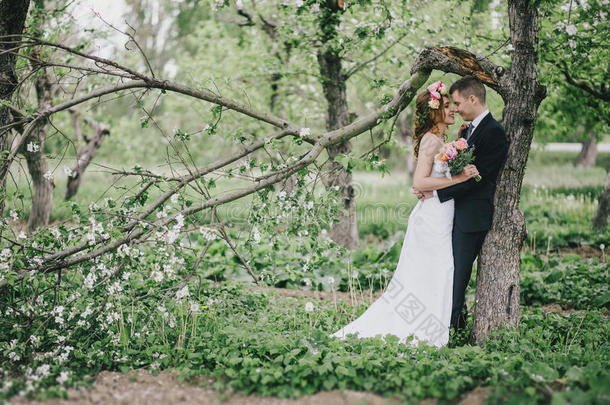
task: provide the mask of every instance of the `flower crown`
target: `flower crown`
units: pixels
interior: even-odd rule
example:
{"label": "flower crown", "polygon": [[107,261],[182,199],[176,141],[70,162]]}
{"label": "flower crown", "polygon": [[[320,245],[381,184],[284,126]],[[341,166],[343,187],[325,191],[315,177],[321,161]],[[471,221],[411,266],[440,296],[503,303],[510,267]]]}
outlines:
{"label": "flower crown", "polygon": [[433,83],[427,88],[430,94],[431,99],[428,102],[429,107],[433,109],[438,109],[440,106],[441,95],[447,95],[448,90],[446,86],[440,81],[438,81]]}
{"label": "flower crown", "polygon": [[448,90],[446,86],[440,80],[431,84],[427,89],[430,94],[430,98],[425,109],[422,113],[418,115],[418,125],[424,125],[429,115],[430,109],[439,109],[441,97],[448,94]]}

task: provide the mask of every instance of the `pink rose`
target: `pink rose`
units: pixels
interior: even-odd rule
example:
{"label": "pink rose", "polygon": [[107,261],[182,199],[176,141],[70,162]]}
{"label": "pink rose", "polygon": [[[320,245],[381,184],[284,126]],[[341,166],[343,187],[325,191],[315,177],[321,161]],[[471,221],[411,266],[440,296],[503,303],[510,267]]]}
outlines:
{"label": "pink rose", "polygon": [[430,93],[430,94],[433,99],[440,100],[441,98],[441,97],[440,93],[439,93],[435,91],[431,92]]}
{"label": "pink rose", "polygon": [[455,148],[458,150],[463,150],[467,148],[468,146],[467,141],[463,138],[459,138],[455,143]]}
{"label": "pink rose", "polygon": [[458,153],[457,151],[458,150],[453,147],[447,149],[446,154],[449,159],[454,159],[456,158]]}

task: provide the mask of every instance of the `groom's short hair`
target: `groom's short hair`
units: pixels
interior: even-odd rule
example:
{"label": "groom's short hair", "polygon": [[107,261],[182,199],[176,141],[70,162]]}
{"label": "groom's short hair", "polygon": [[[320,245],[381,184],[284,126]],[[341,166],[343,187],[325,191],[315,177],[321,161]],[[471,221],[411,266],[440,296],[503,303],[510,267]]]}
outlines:
{"label": "groom's short hair", "polygon": [[459,92],[461,96],[466,97],[473,95],[479,99],[483,103],[485,103],[486,97],[486,91],[484,86],[478,79],[473,76],[467,75],[458,80],[451,85],[449,92],[451,94],[455,91]]}

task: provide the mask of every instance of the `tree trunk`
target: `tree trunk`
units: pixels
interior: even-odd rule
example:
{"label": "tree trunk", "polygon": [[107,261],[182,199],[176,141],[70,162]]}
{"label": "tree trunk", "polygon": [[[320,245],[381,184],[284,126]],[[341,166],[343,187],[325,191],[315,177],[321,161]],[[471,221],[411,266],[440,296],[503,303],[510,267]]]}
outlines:
{"label": "tree trunk", "polygon": [[[26,145],[26,150],[22,151],[26,158],[29,173],[33,183],[32,202],[28,223],[28,231],[34,231],[37,227],[48,225],[53,203],[53,185],[50,180],[46,179],[44,176],[47,170],[46,158],[44,152],[44,147],[50,124],[49,120],[45,119],[36,123],[36,127],[32,131],[25,144],[33,144],[38,145],[37,150],[33,151],[28,151]],[[52,85],[46,69],[42,68],[39,76],[36,80],[35,86],[38,100],[39,109],[45,110],[51,107],[52,103]]]}
{"label": "tree trunk", "polygon": [[594,167],[596,163],[597,150],[596,137],[596,133],[591,131],[589,138],[582,143],[582,148],[575,162],[575,166],[579,167],[590,168]]}
{"label": "tree trunk", "polygon": [[72,174],[68,179],[65,195],[65,200],[68,200],[74,196],[77,192],[85,171],[99,150],[104,139],[104,137],[110,133],[109,129],[105,126],[96,122],[88,120],[88,122],[94,131],[93,135],[89,137],[83,137],[81,133],[78,114],[73,113],[74,124],[77,139],[82,138],[86,143],[85,145],[80,147],[77,152],[77,162],[76,167],[72,170]]}
{"label": "tree trunk", "polygon": [[592,225],[595,230],[599,230],[607,226],[608,218],[610,214],[610,169],[608,173],[605,186],[599,199],[599,204],[597,212],[592,221]]}
{"label": "tree trunk", "polygon": [[[27,146],[23,147],[21,151],[25,157],[33,186],[32,195],[32,203],[28,223],[28,231],[34,231],[37,227],[48,225],[53,203],[53,183],[44,177],[47,170],[46,157],[44,153],[44,147],[50,124],[49,118],[35,123],[34,127],[25,141],[23,145],[36,145],[36,149],[32,150]],[[36,47],[31,50],[34,58],[30,62],[33,70],[38,71],[35,83],[35,87],[39,111],[43,111],[52,107],[52,86],[51,79],[47,71],[38,60],[40,56],[39,51]],[[42,37],[46,12],[43,0],[37,0],[33,11],[36,23],[34,35],[38,38]]]}
{"label": "tree trunk", "polygon": [[545,88],[537,82],[537,36],[538,32],[537,9],[528,0],[508,0],[508,9],[511,41],[515,49],[512,59],[512,69],[504,87],[505,108],[503,114],[503,124],[510,142],[510,146],[506,160],[500,174],[495,195],[495,212],[492,227],[486,237],[479,257],[476,282],[474,322],[470,339],[478,344],[492,331],[501,327],[517,328],[520,316],[520,253],[526,233],[525,220],[519,208],[520,193],[534,130],[538,106],[546,94]]}
{"label": "tree trunk", "polygon": [[398,124],[397,131],[397,137],[408,147],[407,153],[405,153],[406,172],[408,184],[412,184],[416,165],[416,160],[412,151],[413,147],[412,116],[407,111],[401,113]]}
{"label": "tree trunk", "polygon": [[[323,44],[317,55],[320,70],[322,86],[327,104],[326,127],[328,131],[344,127],[350,123],[350,117],[348,111],[346,93],[346,79],[342,67],[342,58],[339,54],[339,50],[329,44],[336,36],[336,29],[339,23],[338,14],[340,10],[333,10],[327,9],[319,30],[323,31],[322,40]],[[351,144],[349,140],[327,147],[330,162],[329,169],[324,177],[324,183],[327,188],[338,186],[342,200],[341,208],[345,211],[339,211],[336,219],[339,221],[331,225],[331,237],[337,243],[350,249],[358,247],[358,235],[355,204],[355,194],[352,182],[352,175],[348,174],[344,166],[334,160],[335,156],[347,154],[351,151]]]}
{"label": "tree trunk", "polygon": [[[29,0],[0,0],[0,36],[17,35],[22,33],[29,6]],[[13,48],[19,40],[18,38],[13,38],[14,42],[9,39],[5,39],[0,45],[0,102],[10,101],[18,82],[15,66],[16,58],[15,54],[7,52],[7,50]],[[2,130],[0,133],[0,151],[3,162],[2,172],[0,178],[0,215],[3,216],[5,204],[6,192],[6,175],[8,171],[8,166],[4,160],[6,158],[5,154],[10,152],[8,142],[10,130]],[[9,108],[0,104],[0,127],[4,127],[12,122],[12,117],[10,113]],[[0,226],[0,237],[2,233],[2,229]]]}

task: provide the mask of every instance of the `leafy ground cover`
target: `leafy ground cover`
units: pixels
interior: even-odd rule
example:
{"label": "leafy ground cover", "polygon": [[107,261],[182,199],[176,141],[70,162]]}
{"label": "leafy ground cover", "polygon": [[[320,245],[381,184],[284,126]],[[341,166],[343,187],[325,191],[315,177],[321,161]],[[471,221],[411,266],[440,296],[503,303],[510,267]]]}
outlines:
{"label": "leafy ground cover", "polygon": [[[239,236],[239,229],[230,230],[232,236],[245,246],[250,264],[270,287],[254,287],[231,249],[221,240],[208,241],[195,231],[201,223],[192,222],[183,242],[189,247],[179,253],[171,247],[143,246],[136,253],[125,250],[113,257],[62,274],[63,290],[53,290],[58,277],[50,275],[11,285],[0,318],[0,399],[6,400],[20,394],[41,399],[66,396],[67,390],[86,385],[101,373],[140,370],[155,373],[175,373],[178,381],[207,385],[217,393],[295,398],[321,393],[363,391],[410,404],[430,397],[447,402],[484,388],[489,403],[608,403],[610,394],[608,317],[610,302],[608,287],[608,231],[594,232],[589,227],[604,176],[596,169],[572,170],[569,175],[547,179],[534,159],[532,172],[523,189],[522,202],[529,233],[522,255],[521,291],[522,316],[518,330],[499,330],[480,346],[469,345],[465,336],[451,336],[449,346],[441,349],[401,345],[393,338],[330,340],[328,335],[363,312],[382,291],[396,266],[409,214],[416,201],[403,177],[391,177],[382,182],[368,174],[357,174],[362,246],[350,254],[323,239],[316,214],[308,213],[308,195],[291,202],[300,214],[281,224]],[[100,190],[93,186],[83,189],[82,199],[57,212],[55,221],[84,221],[99,214],[86,208]],[[252,221],[241,204],[263,206],[265,195],[234,205],[233,218]],[[206,259],[195,273],[191,270],[198,257],[197,252],[209,242]],[[284,227],[272,244],[262,243],[276,226]],[[474,303],[475,268],[467,294],[467,302]],[[60,243],[50,231],[40,237],[40,243]],[[118,283],[102,283],[114,271],[118,271]],[[298,223],[311,234],[299,234]],[[315,307],[310,313],[305,310],[308,301]],[[268,206],[279,204],[276,200],[266,200]]]}

